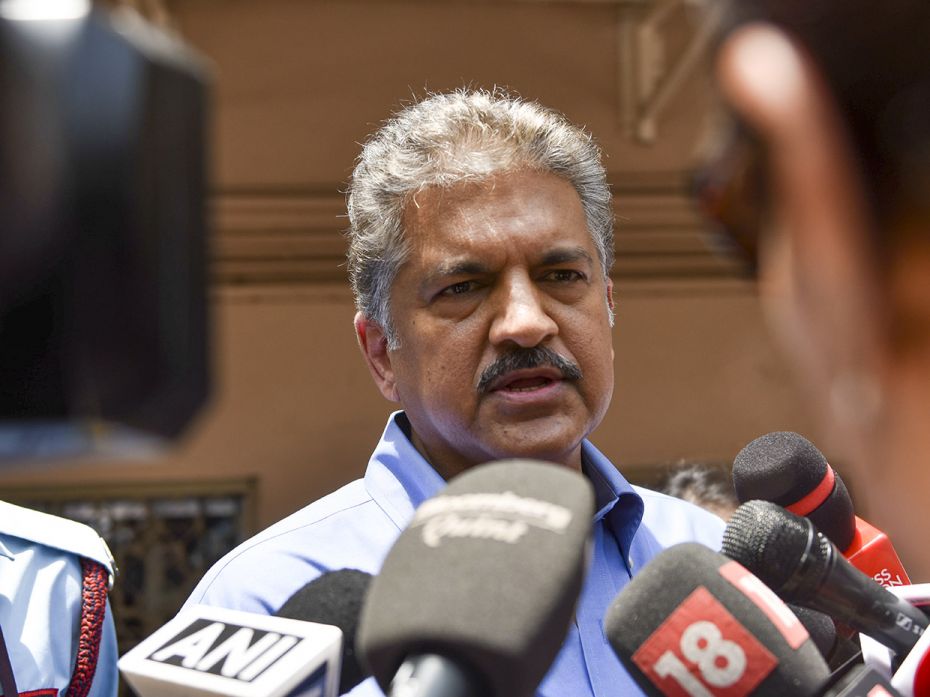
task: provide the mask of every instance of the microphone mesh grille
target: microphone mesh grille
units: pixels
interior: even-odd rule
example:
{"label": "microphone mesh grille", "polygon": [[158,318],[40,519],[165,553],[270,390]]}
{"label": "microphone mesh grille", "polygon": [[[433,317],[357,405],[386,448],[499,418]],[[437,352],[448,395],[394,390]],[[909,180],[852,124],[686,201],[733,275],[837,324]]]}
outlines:
{"label": "microphone mesh grille", "polygon": [[773,503],[758,500],[744,503],[733,514],[724,533],[722,551],[727,556],[739,562],[778,593],[793,576],[808,544],[810,523]]}

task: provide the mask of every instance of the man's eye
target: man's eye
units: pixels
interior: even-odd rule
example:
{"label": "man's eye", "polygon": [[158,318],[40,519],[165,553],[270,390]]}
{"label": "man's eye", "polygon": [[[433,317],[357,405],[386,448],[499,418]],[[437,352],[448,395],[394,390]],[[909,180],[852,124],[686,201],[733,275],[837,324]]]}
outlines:
{"label": "man's eye", "polygon": [[567,269],[560,269],[549,272],[545,277],[549,280],[562,283],[578,281],[584,279],[584,275],[578,271]]}
{"label": "man's eye", "polygon": [[447,297],[461,295],[473,290],[476,286],[475,281],[461,281],[447,287],[440,292],[440,295]]}

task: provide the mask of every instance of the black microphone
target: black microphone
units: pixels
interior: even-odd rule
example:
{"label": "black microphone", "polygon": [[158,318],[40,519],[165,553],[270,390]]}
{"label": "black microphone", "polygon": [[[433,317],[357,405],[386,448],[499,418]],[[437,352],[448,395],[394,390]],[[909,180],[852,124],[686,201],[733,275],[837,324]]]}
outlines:
{"label": "black microphone", "polygon": [[372,579],[371,574],[355,569],[342,569],[323,574],[294,593],[274,615],[280,617],[335,626],[341,630],[343,635],[343,648],[338,694],[347,693],[368,676],[359,664],[355,649],[356,636],[362,605]]}
{"label": "black microphone", "polygon": [[850,660],[857,660],[861,663],[861,652],[858,639],[858,634],[848,627],[837,627],[832,617],[824,613],[805,607],[787,603],[792,612],[796,615],[810,635],[812,640],[817,647],[830,669],[836,671],[840,671],[846,669]]}
{"label": "black microphone", "polygon": [[441,494],[424,502],[388,554],[380,573],[374,578],[362,612],[358,646],[363,661],[386,694],[397,697],[530,697],[562,645],[571,621],[588,560],[593,512],[593,493],[589,482],[579,473],[561,466],[524,460],[511,460],[475,467],[455,478]]}
{"label": "black microphone", "polygon": [[920,638],[928,624],[927,616],[912,605],[894,595],[850,564],[827,538],[815,528],[811,521],[766,501],[751,501],[740,506],[733,514],[724,533],[722,552],[745,566],[787,601],[826,613],[884,644],[899,653],[907,653]]}
{"label": "black microphone", "polygon": [[618,657],[643,690],[654,697],[669,696],[710,697],[728,695],[754,695],[758,697],[808,697],[819,694],[829,677],[829,670],[800,621],[770,589],[737,563],[697,543],[685,543],[668,548],[647,564],[617,596],[606,614],[605,633]]}
{"label": "black microphone", "polygon": [[794,432],[772,432],[754,439],[739,452],[734,460],[732,474],[734,489],[741,503],[753,500],[766,500],[777,504],[796,514],[805,516],[840,549],[844,550],[852,544],[856,531],[854,507],[847,488],[841,477],[832,469],[823,455],[809,440]]}
{"label": "black microphone", "polygon": [[837,635],[835,623],[831,617],[823,613],[804,607],[789,604],[788,606],[805,628],[820,653],[828,663],[837,647]]}
{"label": "black microphone", "polygon": [[[866,636],[861,637],[862,658],[865,665],[873,668],[884,677],[889,679],[893,687],[904,697],[925,697],[930,695],[930,631],[925,633],[906,656],[895,655],[886,647]],[[930,584],[917,584],[894,588],[890,592],[926,612],[930,604]]]}
{"label": "black microphone", "polygon": [[794,432],[773,432],[752,440],[735,458],[732,475],[734,487],[739,501],[762,500],[773,502],[795,514],[807,517],[843,554],[853,565],[882,585],[895,586],[909,583],[909,578],[888,537],[881,531],[855,515],[853,503],[843,480],[831,467],[822,453],[806,438]]}

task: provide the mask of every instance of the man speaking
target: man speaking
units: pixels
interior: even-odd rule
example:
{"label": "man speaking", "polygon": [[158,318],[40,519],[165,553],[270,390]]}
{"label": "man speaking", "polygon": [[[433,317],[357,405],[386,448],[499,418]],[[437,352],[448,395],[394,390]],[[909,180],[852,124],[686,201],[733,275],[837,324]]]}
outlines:
{"label": "man speaking", "polygon": [[[349,269],[358,308],[354,324],[363,355],[381,395],[403,408],[392,415],[362,478],[279,522],[231,552],[206,575],[188,601],[256,612],[273,612],[295,591],[324,571],[350,567],[377,574],[385,555],[420,503],[441,490],[446,480],[471,467],[495,459],[522,457],[552,461],[585,473],[595,490],[594,553],[573,626],[538,695],[640,695],[606,642],[601,628],[606,607],[637,571],[666,546],[691,539],[718,547],[722,521],[686,503],[630,485],[587,439],[608,409],[613,387],[612,202],[599,151],[589,135],[557,113],[503,92],[459,91],[430,97],[401,111],[365,144],[352,178],[349,195]],[[368,679],[350,694],[379,695],[376,684]]]}

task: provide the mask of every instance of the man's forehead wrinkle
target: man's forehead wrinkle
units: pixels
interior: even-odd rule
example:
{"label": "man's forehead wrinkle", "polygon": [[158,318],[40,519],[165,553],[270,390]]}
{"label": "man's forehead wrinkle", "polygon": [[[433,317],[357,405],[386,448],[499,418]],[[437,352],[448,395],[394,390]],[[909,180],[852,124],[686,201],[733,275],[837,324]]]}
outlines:
{"label": "man's forehead wrinkle", "polygon": [[473,243],[492,241],[499,244],[504,244],[511,238],[511,233],[501,230],[500,220],[507,219],[507,224],[512,226],[519,217],[507,215],[506,208],[499,204],[491,209],[484,205],[476,205],[470,200],[447,200],[445,205],[434,198],[430,204],[420,211],[423,248],[429,248],[433,240],[430,232],[432,228],[442,227],[441,235],[445,243],[460,247],[465,253]]}
{"label": "man's forehead wrinkle", "polygon": [[[415,252],[411,259],[419,269],[419,275],[434,278],[448,274],[482,272],[479,268],[465,268],[461,262],[477,262],[487,270],[502,263],[508,258],[521,258],[534,267],[569,262],[593,263],[597,249],[573,240],[560,240],[563,225],[574,226],[579,220],[586,227],[580,200],[575,201],[576,194],[568,201],[552,201],[546,186],[537,188],[534,177],[545,176],[528,172],[511,172],[479,181],[449,187],[424,186],[408,202],[406,213],[410,241]],[[561,211],[556,217],[535,215],[537,210],[554,210]],[[537,240],[530,250],[526,246],[527,239]]]}

